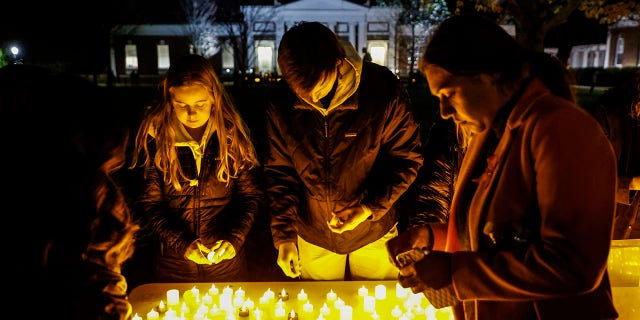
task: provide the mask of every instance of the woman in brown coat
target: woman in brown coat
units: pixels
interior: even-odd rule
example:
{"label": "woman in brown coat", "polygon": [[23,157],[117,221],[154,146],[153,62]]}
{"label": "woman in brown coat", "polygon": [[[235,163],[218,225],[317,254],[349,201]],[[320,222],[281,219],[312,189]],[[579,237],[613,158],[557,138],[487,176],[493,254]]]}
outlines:
{"label": "woman in brown coat", "polygon": [[607,271],[607,263],[615,207],[616,161],[610,144],[595,120],[572,101],[552,92],[550,80],[562,79],[562,71],[555,77],[547,77],[539,62],[549,67],[549,56],[526,53],[508,33],[494,23],[479,17],[462,15],[448,19],[439,26],[421,59],[421,69],[426,75],[431,93],[439,98],[441,116],[467,128],[473,135],[463,160],[455,188],[448,223],[434,223],[412,229],[387,243],[391,257],[407,249],[413,238],[420,236],[432,240],[420,251],[424,257],[416,262],[401,266],[399,279],[401,284],[443,305],[438,298],[449,295],[457,319],[615,319],[618,315],[613,305]]}

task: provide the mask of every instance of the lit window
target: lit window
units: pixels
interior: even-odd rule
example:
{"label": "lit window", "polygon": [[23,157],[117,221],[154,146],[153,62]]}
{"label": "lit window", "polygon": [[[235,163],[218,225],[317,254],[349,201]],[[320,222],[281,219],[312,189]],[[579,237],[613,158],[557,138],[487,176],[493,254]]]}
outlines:
{"label": "lit window", "polygon": [[165,44],[159,44],[157,47],[158,66],[158,70],[166,70],[168,69],[170,65],[169,46]]}
{"label": "lit window", "polygon": [[275,46],[274,41],[268,40],[260,40],[257,44],[256,50],[257,58],[257,65],[259,73],[269,73],[273,72],[274,62],[273,64],[274,50]]}
{"label": "lit window", "polygon": [[129,70],[136,70],[138,69],[138,65],[137,48],[135,44],[126,44],[125,47],[125,61],[126,69]]}
{"label": "lit window", "polygon": [[221,50],[222,52],[222,67],[225,72],[229,74],[232,73],[235,67],[234,59],[233,54],[233,48],[227,44],[222,44]]}
{"label": "lit window", "polygon": [[368,46],[369,53],[370,53],[372,58],[372,62],[381,65],[386,66],[387,49],[388,45],[387,41],[383,40],[372,40],[374,41],[369,41]]}
{"label": "lit window", "polygon": [[614,63],[616,67],[622,67],[622,63],[624,51],[624,40],[621,36],[617,41],[616,48],[615,57],[615,61]]}

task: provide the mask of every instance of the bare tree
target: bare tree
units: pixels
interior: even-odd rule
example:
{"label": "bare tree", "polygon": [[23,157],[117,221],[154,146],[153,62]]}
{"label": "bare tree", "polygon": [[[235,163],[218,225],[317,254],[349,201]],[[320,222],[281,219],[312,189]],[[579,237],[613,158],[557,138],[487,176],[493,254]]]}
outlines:
{"label": "bare tree", "polygon": [[220,49],[218,38],[213,22],[217,9],[217,3],[213,0],[180,0],[180,4],[184,12],[187,22],[187,30],[193,46],[193,53],[201,55],[208,58],[218,53]]}
{"label": "bare tree", "polygon": [[225,40],[226,46],[224,50],[231,50],[234,58],[234,79],[241,82],[245,75],[255,71],[256,59],[256,52],[254,46],[256,39],[256,35],[264,33],[269,26],[275,26],[273,20],[276,13],[275,7],[270,5],[260,5],[248,6],[240,5],[238,11],[231,11],[227,13],[222,22],[228,36]]}
{"label": "bare tree", "polygon": [[399,11],[389,11],[396,13],[390,19],[396,21],[403,34],[409,33],[406,45],[407,49],[408,69],[410,75],[414,74],[417,68],[416,63],[418,58],[430,35],[434,28],[451,15],[446,0],[386,0],[377,2],[380,7],[392,7],[403,8]]}

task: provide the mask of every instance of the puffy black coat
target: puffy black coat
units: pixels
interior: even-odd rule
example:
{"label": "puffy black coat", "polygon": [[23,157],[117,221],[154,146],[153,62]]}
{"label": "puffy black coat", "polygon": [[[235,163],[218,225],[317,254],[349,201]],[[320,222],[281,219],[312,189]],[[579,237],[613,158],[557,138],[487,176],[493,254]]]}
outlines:
{"label": "puffy black coat", "polygon": [[[301,100],[291,91],[285,81],[281,81],[271,93],[267,110],[268,153],[264,162],[266,186],[270,209],[272,233],[276,249],[283,242],[295,242],[298,235],[310,243],[341,254],[349,253],[380,238],[398,222],[399,214],[393,206],[414,180],[423,161],[420,149],[419,127],[409,109],[410,102],[406,91],[397,77],[386,68],[372,63],[364,62],[361,75],[351,69],[351,74],[341,73],[342,77],[356,76],[361,81],[339,81],[337,92],[350,92],[344,101],[337,106],[330,108],[326,114]],[[331,212],[361,203],[372,210],[373,217],[352,230],[339,234],[331,232],[327,225]],[[355,84],[358,88],[339,88]],[[356,69],[361,65],[348,62]]]}
{"label": "puffy black coat", "polygon": [[[186,177],[200,181],[197,185],[191,186],[188,181],[182,182],[182,191],[177,191],[172,185],[164,183],[162,173],[153,165],[148,169],[145,190],[139,202],[147,229],[160,240],[161,247],[160,259],[170,260],[167,268],[174,269],[176,276],[181,274],[186,276],[180,281],[221,281],[234,279],[218,277],[223,274],[233,277],[237,271],[239,265],[244,264],[242,248],[260,207],[263,192],[259,186],[259,168],[241,171],[236,179],[231,180],[230,187],[216,179],[218,143],[216,136],[211,136],[202,159],[200,176],[196,177],[197,173],[195,160],[190,148],[185,146],[177,147],[179,160]],[[234,259],[226,260],[211,266],[197,265],[183,256],[187,247],[196,239],[200,239],[203,244],[210,248],[217,240],[226,240],[232,244],[237,254]],[[160,274],[170,274],[173,270],[161,270]]]}

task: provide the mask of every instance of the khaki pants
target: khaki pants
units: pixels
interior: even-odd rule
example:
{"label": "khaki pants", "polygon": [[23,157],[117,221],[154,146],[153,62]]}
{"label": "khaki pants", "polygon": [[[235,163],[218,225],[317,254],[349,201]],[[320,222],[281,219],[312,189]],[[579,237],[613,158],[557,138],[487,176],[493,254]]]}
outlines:
{"label": "khaki pants", "polygon": [[[398,275],[398,270],[389,260],[386,248],[386,241],[398,235],[397,228],[394,226],[390,231],[381,238],[363,247],[348,254],[338,254],[323,248],[313,245],[298,237],[298,244],[299,257],[301,265],[301,279],[308,280],[396,280]],[[351,275],[350,279],[345,279],[347,260],[349,269]]]}

